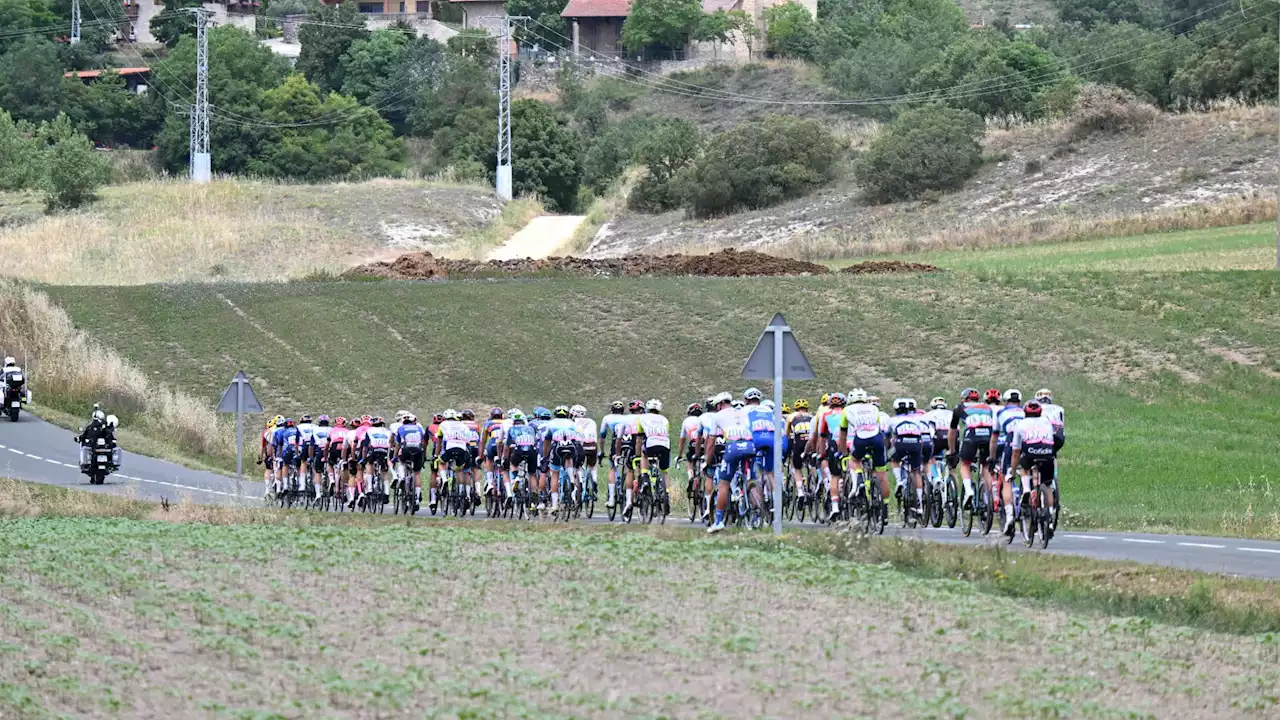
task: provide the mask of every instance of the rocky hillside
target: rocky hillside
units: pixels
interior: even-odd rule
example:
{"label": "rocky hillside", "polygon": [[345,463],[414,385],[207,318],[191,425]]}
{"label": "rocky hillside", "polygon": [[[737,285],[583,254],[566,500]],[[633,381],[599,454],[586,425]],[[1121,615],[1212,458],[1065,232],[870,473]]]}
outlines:
{"label": "rocky hillside", "polygon": [[1274,108],[1230,107],[1209,112],[1162,116],[1142,131],[1091,135],[1074,141],[1065,122],[989,132],[985,142],[989,162],[961,191],[924,201],[875,206],[867,203],[852,180],[782,206],[705,221],[687,220],[681,211],[655,216],[625,212],[604,225],[589,247],[588,256],[730,247],[764,249],[805,257],[834,257],[955,242],[961,237],[974,244],[1001,244],[1000,235],[1018,228],[1023,234],[1052,236],[1054,226],[1069,227],[1110,217],[1196,212],[1198,207],[1238,199],[1273,198],[1276,177]]}

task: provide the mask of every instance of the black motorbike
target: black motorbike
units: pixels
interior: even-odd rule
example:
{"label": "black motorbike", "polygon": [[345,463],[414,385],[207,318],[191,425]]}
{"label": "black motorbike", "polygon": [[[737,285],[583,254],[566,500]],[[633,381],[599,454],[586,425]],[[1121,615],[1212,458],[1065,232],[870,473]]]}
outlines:
{"label": "black motorbike", "polygon": [[100,437],[81,443],[80,470],[89,477],[91,485],[103,485],[107,476],[119,470],[121,452],[119,446],[105,438]]}
{"label": "black motorbike", "polygon": [[24,387],[25,377],[20,373],[14,373],[8,377],[4,392],[3,404],[4,412],[12,422],[17,422],[20,410],[30,402],[30,392]]}

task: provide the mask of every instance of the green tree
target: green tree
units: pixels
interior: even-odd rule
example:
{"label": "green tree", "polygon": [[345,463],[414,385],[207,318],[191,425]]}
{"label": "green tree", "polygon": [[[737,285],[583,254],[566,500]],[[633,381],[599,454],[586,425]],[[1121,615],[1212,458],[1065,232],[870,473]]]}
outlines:
{"label": "green tree", "polygon": [[724,44],[732,44],[736,42],[736,36],[740,34],[748,38],[755,37],[758,33],[750,17],[743,10],[735,10],[727,11],[719,9],[714,12],[703,14],[693,35],[694,40],[704,42],[716,42]]}
{"label": "green tree", "polygon": [[77,128],[95,142],[108,146],[150,147],[163,118],[159,107],[142,96],[128,90],[124,80],[118,73],[107,71],[95,82],[87,86],[77,84],[71,87],[67,97],[68,113]]}
{"label": "green tree", "polygon": [[637,143],[634,153],[634,160],[645,167],[645,174],[632,190],[628,198],[628,205],[633,209],[648,212],[663,212],[679,207],[683,199],[676,179],[678,174],[693,163],[701,148],[702,140],[699,128],[690,121],[680,118],[673,118],[660,123],[648,133]]}
{"label": "green tree", "polygon": [[175,47],[182,37],[195,37],[195,27],[194,14],[182,11],[188,8],[199,8],[203,6],[201,0],[170,0],[164,4],[164,12],[156,14],[150,21],[150,30],[155,39],[170,48]]}
{"label": "green tree", "polygon": [[496,39],[485,30],[466,30],[446,40],[446,48],[450,54],[485,64],[495,61],[497,57],[497,46]]}
{"label": "green tree", "polygon": [[65,98],[67,85],[73,81],[64,79],[56,45],[48,40],[38,37],[29,37],[13,46],[0,58],[0,106],[11,113],[14,119],[36,121],[51,120],[57,116]]}
{"label": "green tree", "polygon": [[804,194],[833,180],[839,149],[831,133],[816,121],[785,116],[770,115],[761,120],[748,122],[712,137],[696,161],[679,173],[678,190],[686,207],[694,216],[705,217],[747,209],[767,207]]}
{"label": "green tree", "polygon": [[37,136],[44,146],[42,151],[44,172],[41,186],[44,191],[46,210],[69,209],[78,207],[95,199],[97,188],[106,183],[110,177],[110,168],[104,157],[94,151],[91,141],[83,135],[76,133],[69,118],[64,114],[59,114],[55,120],[42,124]]}
{"label": "green tree", "polygon": [[1235,16],[1226,16],[1218,20],[1200,24],[1192,34],[1191,38],[1197,49],[1186,57],[1171,81],[1171,94],[1182,101],[1201,103],[1220,98],[1234,97],[1255,101],[1275,98],[1278,78],[1276,58],[1280,51],[1277,45],[1277,15],[1259,14],[1254,22],[1240,23]]}
{"label": "green tree", "polygon": [[819,40],[819,26],[804,6],[790,0],[785,3],[768,7],[764,10],[765,36],[769,51],[775,56],[805,59],[812,59],[817,51]]}
{"label": "green tree", "polygon": [[1152,27],[1159,25],[1165,16],[1159,0],[1052,0],[1062,21],[1089,27],[1105,23],[1127,22]]}
{"label": "green tree", "polygon": [[34,187],[39,183],[43,173],[43,158],[35,136],[36,129],[24,121],[15,122],[8,113],[0,108],[0,190],[22,190]]}
{"label": "green tree", "polygon": [[980,141],[984,130],[983,120],[973,112],[936,105],[906,111],[881,132],[858,159],[856,165],[856,176],[871,199],[880,202],[917,198],[929,191],[952,190],[958,188],[980,168],[982,161]]}
{"label": "green tree", "polygon": [[[60,18],[52,12],[44,0],[0,0],[0,54],[4,54],[10,47],[22,41],[25,36],[16,34],[19,31],[54,26],[60,22]],[[54,33],[49,33],[45,38],[51,38]]]}
{"label": "green tree", "polygon": [[[458,122],[460,116],[470,110],[477,109],[496,118],[497,101],[493,71],[489,65],[454,55],[449,55],[443,58],[438,81],[421,91],[418,104],[409,120],[414,135],[430,139],[443,129],[450,128]],[[441,156],[448,163],[448,153],[444,152]],[[496,138],[496,119],[494,133]]]}
{"label": "green tree", "polygon": [[636,147],[652,130],[655,124],[653,120],[639,116],[629,116],[607,127],[605,131],[595,134],[581,133],[584,138],[594,138],[583,157],[583,184],[602,195],[633,161]]}
{"label": "green tree", "polygon": [[1099,24],[1087,33],[1069,33],[1060,41],[1058,53],[1065,57],[1107,57],[1115,54],[1115,48],[1143,48],[1143,52],[1137,52],[1115,59],[1089,71],[1090,81],[1125,88],[1144,100],[1162,107],[1170,107],[1175,100],[1172,85],[1174,75],[1187,59],[1197,51],[1190,38],[1175,36],[1167,30],[1150,30],[1131,23]]}
{"label": "green tree", "polygon": [[340,59],[343,81],[341,90],[343,94],[353,97],[361,103],[366,103],[372,98],[385,92],[396,69],[401,62],[409,39],[403,33],[388,31],[375,31],[367,37],[355,40]]}
{"label": "green tree", "polygon": [[566,47],[571,45],[570,29],[568,23],[560,14],[565,7],[565,0],[508,0],[507,11],[512,16],[526,16],[532,18],[531,22],[524,23],[517,37],[522,43],[529,44],[536,42],[549,49],[553,47]]}
{"label": "green tree", "polygon": [[1069,106],[1070,90],[1074,85],[1063,64],[1048,51],[1022,40],[1010,41],[1001,34],[988,31],[970,35],[951,45],[940,59],[921,71],[911,84],[918,91],[934,91],[954,107],[966,109],[984,117],[1000,115],[1033,118],[1044,116],[1051,110],[1060,110],[1064,101],[1060,98],[1062,87],[1068,90],[1064,103]]}
{"label": "green tree", "polygon": [[343,70],[341,59],[355,42],[368,36],[363,17],[352,0],[345,0],[337,5],[323,5],[313,13],[316,21],[303,24],[299,31],[300,52],[295,68],[325,92],[337,91],[343,87]]}
{"label": "green tree", "polygon": [[622,44],[629,52],[636,53],[648,47],[656,47],[668,50],[681,50],[699,28],[702,17],[701,3],[697,0],[634,0],[631,5],[630,14],[623,23],[621,38]]}

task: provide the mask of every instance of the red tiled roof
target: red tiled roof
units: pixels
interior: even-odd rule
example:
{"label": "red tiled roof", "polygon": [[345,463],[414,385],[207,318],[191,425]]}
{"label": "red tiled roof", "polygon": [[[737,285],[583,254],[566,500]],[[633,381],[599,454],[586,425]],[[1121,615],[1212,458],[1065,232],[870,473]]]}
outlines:
{"label": "red tiled roof", "polygon": [[562,17],[629,17],[630,5],[630,0],[570,0],[561,14]]}
{"label": "red tiled roof", "polygon": [[144,73],[151,71],[149,67],[129,67],[125,68],[102,70],[102,69],[65,72],[63,76],[69,78],[73,76],[83,79],[100,77],[105,72],[116,72],[121,75],[128,75]]}

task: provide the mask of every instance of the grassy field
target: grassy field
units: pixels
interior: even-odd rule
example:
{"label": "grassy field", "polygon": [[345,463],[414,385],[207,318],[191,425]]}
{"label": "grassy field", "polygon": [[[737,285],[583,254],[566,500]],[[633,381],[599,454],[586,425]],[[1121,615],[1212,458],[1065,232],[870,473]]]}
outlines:
{"label": "grassy field", "polygon": [[[338,272],[372,258],[385,259],[388,248],[453,248],[484,239],[491,243],[506,239],[485,232],[504,208],[487,189],[404,180],[388,180],[320,185],[299,185],[237,180],[220,180],[201,187],[178,181],[157,181],[108,186],[101,191],[101,199],[82,211],[50,216],[31,216],[31,195],[0,195],[0,250],[6,259],[5,276],[63,284],[124,284],[227,280],[280,281],[318,272]],[[537,203],[525,202],[513,208],[519,216]]]}
{"label": "grassy field", "polygon": [[738,372],[769,315],[782,308],[817,371],[818,381],[789,385],[789,397],[861,385],[883,396],[954,397],[963,385],[1054,389],[1068,413],[1069,437],[1063,460],[1066,504],[1071,525],[1280,537],[1280,435],[1258,431],[1280,422],[1280,408],[1265,399],[1280,396],[1280,279],[1272,272],[1174,273],[1024,272],[992,271],[907,277],[561,280],[455,283],[298,283],[279,285],[48,288],[77,324],[119,351],[143,371],[213,403],[235,369],[245,369],[270,412],[391,413],[402,406],[423,413],[439,408],[583,401],[598,416],[615,397],[661,397],[677,417],[685,403],[721,388],[742,389]]}
{"label": "grassy field", "polygon": [[[948,269],[978,271],[1126,271],[1261,270],[1274,268],[1276,253],[1276,224],[1272,222],[1219,228],[1035,245],[1024,245],[1004,248],[931,252],[882,256],[873,259],[901,259],[934,264]],[[851,259],[828,263],[836,268],[851,264],[861,259]]]}
{"label": "grassy field", "polygon": [[[1108,611],[1106,602],[1081,609],[1000,588],[1026,585],[1027,572],[974,551],[962,580],[896,571],[905,547],[881,563],[858,562],[856,547],[822,549],[761,539],[707,538],[672,530],[642,533],[618,528],[574,529],[552,526],[403,523],[377,518],[181,507],[166,513],[126,500],[48,489],[31,491],[67,513],[124,517],[24,517],[22,485],[0,494],[0,611],[0,714],[19,718],[135,716],[276,717],[836,717],[1261,717],[1276,710],[1280,652],[1276,633],[1228,634]],[[1124,564],[1043,558],[1118,579],[1100,592],[1151,596],[1150,587],[1167,588],[1165,572]],[[1203,579],[1195,582],[1184,604],[1202,616],[1241,594],[1266,593],[1265,582]]]}

